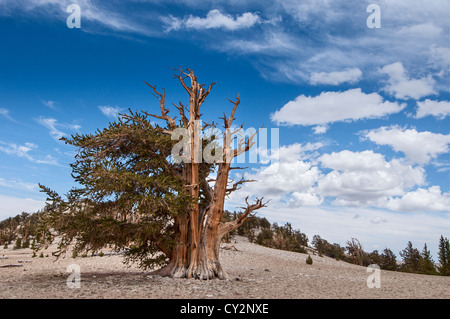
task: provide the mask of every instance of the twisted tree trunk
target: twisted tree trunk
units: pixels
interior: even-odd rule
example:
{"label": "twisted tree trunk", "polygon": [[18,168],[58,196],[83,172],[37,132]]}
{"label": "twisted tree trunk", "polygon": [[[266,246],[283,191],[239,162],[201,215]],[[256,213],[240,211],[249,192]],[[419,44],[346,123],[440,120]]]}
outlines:
{"label": "twisted tree trunk", "polygon": [[[231,169],[231,160],[237,156],[249,150],[254,144],[253,139],[257,132],[253,134],[247,139],[239,139],[237,149],[231,149],[231,143],[235,135],[242,129],[243,125],[231,133],[235,112],[240,102],[239,98],[235,101],[229,101],[234,104],[229,119],[224,115],[223,119],[224,123],[223,146],[221,160],[217,161],[217,174],[213,188],[206,180],[201,179],[199,173],[199,165],[202,161],[200,129],[198,124],[200,120],[200,107],[210,92],[215,83],[210,84],[206,91],[203,85],[198,83],[193,71],[188,69],[189,74],[180,69],[180,74],[175,76],[190,96],[189,108],[187,109],[181,104],[177,106],[183,126],[187,131],[189,136],[189,150],[185,159],[183,175],[185,181],[185,185],[192,197],[193,201],[189,210],[185,215],[175,218],[175,225],[176,233],[175,243],[169,256],[169,264],[154,273],[162,275],[183,278],[214,279],[212,278],[228,279],[229,275],[223,270],[219,260],[220,244],[224,235],[242,225],[252,212],[266,205],[260,198],[254,204],[250,204],[246,201],[247,205],[242,213],[236,220],[225,223],[221,222],[224,211],[224,204],[226,196],[238,189],[238,186],[249,181],[242,179],[229,187],[229,174]],[[165,106],[165,93],[157,92],[156,87],[147,83],[153,90],[154,94],[160,101],[161,115],[147,114],[160,119],[166,120],[171,130],[162,130],[168,134],[172,134],[177,127],[173,118],[168,115],[169,111]],[[200,205],[201,185],[203,185],[202,191],[207,194],[208,202]],[[186,78],[190,79],[190,87],[185,82]],[[189,111],[189,119],[185,114],[185,110]]]}

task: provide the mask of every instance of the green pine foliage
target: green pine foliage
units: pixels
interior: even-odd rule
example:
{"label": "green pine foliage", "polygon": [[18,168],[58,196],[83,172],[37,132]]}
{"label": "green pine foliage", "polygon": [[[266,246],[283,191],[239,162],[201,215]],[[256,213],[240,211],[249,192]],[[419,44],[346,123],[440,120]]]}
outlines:
{"label": "green pine foliage", "polygon": [[[167,259],[164,253],[170,252],[174,234],[173,216],[184,214],[191,201],[183,185],[181,166],[170,159],[171,151],[176,142],[161,132],[162,128],[153,125],[146,113],[135,113],[130,110],[130,114],[122,115],[116,122],[110,123],[108,127],[93,134],[73,135],[70,139],[62,138],[66,143],[75,147],[77,151],[75,162],[71,164],[72,176],[81,187],[70,190],[65,199],[48,187],[40,185],[43,192],[47,193],[49,204],[41,224],[42,242],[51,242],[57,234],[62,236],[56,256],[66,251],[69,245],[74,244],[74,253],[96,251],[111,244],[116,251],[125,251],[125,263],[136,262],[144,269],[164,265]],[[209,174],[209,167],[205,166],[202,173]]]}
{"label": "green pine foliage", "polygon": [[428,249],[426,244],[425,244],[419,260],[419,267],[418,272],[424,274],[432,275],[436,275],[437,273],[434,261],[432,259],[430,251]]}
{"label": "green pine foliage", "polygon": [[22,241],[20,237],[18,238],[17,238],[14,246],[13,249],[21,249],[22,247]]}
{"label": "green pine foliage", "polygon": [[[271,224],[267,219],[263,217],[254,216],[245,222],[242,226],[237,229],[235,233],[241,236],[244,236],[248,238],[250,242],[254,242],[260,245],[272,248],[297,252],[302,253],[306,253],[305,247],[308,245],[308,239],[306,235],[299,230],[293,228],[290,223],[280,226],[276,223]],[[236,218],[236,213],[232,214],[228,212],[225,212],[223,221],[226,221],[227,219]]]}
{"label": "green pine foliage", "polygon": [[450,276],[450,248],[449,239],[445,237],[445,238],[441,235],[440,239],[439,240],[439,245],[438,258],[439,264],[438,271],[440,275],[449,276]]}
{"label": "green pine foliage", "polygon": [[345,254],[345,248],[341,247],[340,245],[336,243],[332,244],[318,235],[314,235],[311,243],[314,248],[318,251],[318,256],[322,257],[323,256],[327,256],[334,259],[337,259],[345,261],[349,261],[349,259]]}
{"label": "green pine foliage", "polygon": [[379,265],[381,269],[394,271],[398,270],[398,266],[396,256],[392,251],[391,249],[387,248],[386,247],[381,255],[381,260]]}
{"label": "green pine foliage", "polygon": [[419,272],[419,263],[421,256],[419,251],[415,248],[413,246],[411,241],[409,241],[406,248],[400,252],[400,255],[403,259],[403,264],[398,268],[402,271],[407,272],[411,272],[415,273]]}

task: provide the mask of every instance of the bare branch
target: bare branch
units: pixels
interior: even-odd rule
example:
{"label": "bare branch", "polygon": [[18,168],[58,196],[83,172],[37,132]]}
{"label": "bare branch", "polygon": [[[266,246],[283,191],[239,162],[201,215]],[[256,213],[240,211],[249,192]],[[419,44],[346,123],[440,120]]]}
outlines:
{"label": "bare branch", "polygon": [[256,143],[252,141],[257,134],[262,128],[262,127],[259,129],[250,136],[249,137],[247,141],[245,141],[245,138],[241,138],[238,143],[238,148],[233,150],[233,158],[238,156],[243,153],[248,151]]}
{"label": "bare branch", "polygon": [[255,203],[253,204],[249,204],[248,201],[248,196],[245,200],[247,205],[247,207],[242,207],[244,211],[237,219],[233,221],[220,224],[220,229],[219,231],[222,236],[227,233],[235,229],[244,223],[247,219],[252,217],[254,215],[250,215],[253,211],[257,210],[263,207],[267,207],[267,205],[269,201],[265,202],[263,202],[263,198],[257,198]]}
{"label": "bare branch", "polygon": [[179,110],[180,116],[181,118],[184,126],[187,127],[189,123],[189,121],[185,115],[185,107],[180,101],[178,107],[175,103],[171,103]]}
{"label": "bare branch", "polygon": [[225,125],[226,125],[225,128],[230,128],[235,118],[234,119],[234,115],[239,104],[240,104],[239,93],[236,101],[232,101],[231,99],[226,99],[229,101],[234,104],[232,111],[229,118],[228,119]]}
{"label": "bare branch", "polygon": [[172,130],[173,130],[177,127],[173,118],[167,115],[170,111],[171,110],[166,109],[165,106],[165,91],[163,88],[163,93],[158,92],[155,86],[150,85],[150,84],[145,81],[142,81],[145,83],[150,87],[153,89],[153,95],[159,100],[160,104],[161,116],[156,116],[158,115],[151,114],[144,112],[146,114],[153,117],[160,119],[166,120],[169,124]]}
{"label": "bare branch", "polygon": [[226,191],[226,195],[228,195],[237,190],[241,188],[238,186],[248,182],[256,182],[256,180],[247,180],[243,177],[237,182],[232,184],[234,185],[230,188],[227,188]]}
{"label": "bare branch", "polygon": [[180,82],[184,88],[188,93],[190,96],[192,91],[191,88],[186,85],[185,80],[186,78],[190,77],[190,74],[185,73],[181,67],[179,68],[181,69],[173,69],[180,72],[180,75],[174,75],[174,79],[175,78],[179,79]]}
{"label": "bare branch", "polygon": [[201,89],[201,93],[199,97],[199,105],[200,105],[204,102],[206,98],[209,94],[213,87],[216,83],[216,82],[212,83],[211,83],[208,88],[206,92],[205,93],[202,86]]}

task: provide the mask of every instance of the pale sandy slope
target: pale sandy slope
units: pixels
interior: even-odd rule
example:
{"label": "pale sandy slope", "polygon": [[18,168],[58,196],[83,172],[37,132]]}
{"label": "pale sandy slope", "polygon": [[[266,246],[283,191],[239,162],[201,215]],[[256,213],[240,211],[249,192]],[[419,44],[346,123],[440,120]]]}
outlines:
{"label": "pale sandy slope", "polygon": [[[135,267],[128,268],[122,263],[123,257],[116,255],[72,259],[68,257],[54,261],[54,257],[38,258],[31,258],[31,250],[5,250],[0,247],[0,258],[4,255],[9,259],[0,259],[0,265],[20,264],[24,266],[16,267],[0,268],[0,298],[184,298],[188,299],[197,298],[217,299],[224,298],[253,299],[257,298],[274,299],[343,298],[347,299],[360,298],[441,298],[450,299],[450,277],[420,275],[386,271],[380,273],[380,288],[368,288],[367,283],[368,273],[365,267],[357,266],[325,257],[312,256],[314,262],[311,266],[305,263],[307,255],[267,248],[246,242],[243,238],[238,238],[237,243],[232,243],[238,250],[221,250],[222,265],[231,275],[240,280],[226,281],[216,280],[206,281],[153,277]],[[80,288],[68,288],[67,283],[68,274],[67,267],[71,264],[79,265],[81,272]],[[50,254],[52,247],[43,254]]]}

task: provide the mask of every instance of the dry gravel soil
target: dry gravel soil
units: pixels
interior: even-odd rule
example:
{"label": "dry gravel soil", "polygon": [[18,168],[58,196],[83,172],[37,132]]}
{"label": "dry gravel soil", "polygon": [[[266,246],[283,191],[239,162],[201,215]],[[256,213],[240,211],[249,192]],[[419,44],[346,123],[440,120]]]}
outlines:
{"label": "dry gravel soil", "polygon": [[[450,277],[421,275],[387,271],[379,272],[380,287],[369,288],[367,282],[372,273],[365,267],[354,265],[326,257],[311,255],[314,264],[308,265],[305,261],[308,255],[272,249],[250,243],[243,238],[236,237],[231,244],[223,244],[224,248],[233,246],[237,249],[221,249],[221,261],[224,268],[235,280],[215,280],[203,281],[191,279],[175,279],[149,275],[149,271],[143,271],[134,266],[128,267],[122,263],[123,257],[119,255],[107,254],[103,256],[72,258],[68,256],[55,261],[51,254],[53,247],[43,252],[51,257],[32,258],[32,251],[28,249],[13,250],[0,248],[0,299],[152,299],[316,299],[450,299]],[[73,264],[79,266],[81,279],[79,288],[70,288],[67,283],[68,279],[74,273],[68,271],[68,267]],[[1,267],[14,264],[16,267]]]}

